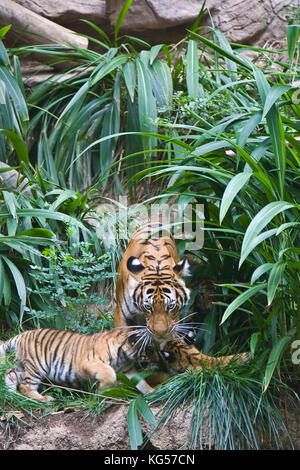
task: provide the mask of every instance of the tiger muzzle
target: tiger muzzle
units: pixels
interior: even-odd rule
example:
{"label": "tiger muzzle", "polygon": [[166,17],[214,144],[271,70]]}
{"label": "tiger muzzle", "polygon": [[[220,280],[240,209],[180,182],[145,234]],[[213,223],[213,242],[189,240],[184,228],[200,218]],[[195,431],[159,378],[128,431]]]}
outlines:
{"label": "tiger muzzle", "polygon": [[152,321],[148,323],[148,328],[156,341],[161,342],[170,339],[171,336],[172,326],[169,321],[168,316],[165,314],[161,314],[155,315],[155,313],[151,319]]}

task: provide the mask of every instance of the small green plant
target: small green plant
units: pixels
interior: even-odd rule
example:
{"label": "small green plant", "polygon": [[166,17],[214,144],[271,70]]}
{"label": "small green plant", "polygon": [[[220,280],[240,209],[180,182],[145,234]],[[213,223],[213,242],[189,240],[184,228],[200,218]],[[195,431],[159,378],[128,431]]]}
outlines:
{"label": "small green plant", "polygon": [[62,329],[66,328],[86,334],[91,334],[98,330],[110,329],[112,325],[111,315],[102,312],[102,308],[107,305],[107,301],[99,291],[99,287],[105,288],[105,281],[115,276],[109,269],[111,262],[110,253],[105,253],[97,257],[93,252],[89,244],[82,242],[64,250],[61,246],[44,250],[43,254],[48,266],[31,266],[31,276],[35,282],[35,288],[28,288],[29,294],[34,295],[35,302],[42,307],[38,310],[33,308],[27,310],[27,314],[38,326],[48,324]]}
{"label": "small green plant", "polygon": [[263,376],[262,371],[250,364],[239,365],[233,362],[225,367],[213,369],[203,369],[196,372],[186,372],[176,375],[167,382],[146,397],[149,404],[161,407],[153,433],[168,420],[173,416],[180,412],[187,428],[185,448],[190,449],[208,448],[218,450],[231,450],[271,448],[293,447],[292,442],[280,409],[280,401],[281,397],[294,407],[299,407],[299,398],[284,384],[273,378],[267,391],[263,393],[262,384]]}

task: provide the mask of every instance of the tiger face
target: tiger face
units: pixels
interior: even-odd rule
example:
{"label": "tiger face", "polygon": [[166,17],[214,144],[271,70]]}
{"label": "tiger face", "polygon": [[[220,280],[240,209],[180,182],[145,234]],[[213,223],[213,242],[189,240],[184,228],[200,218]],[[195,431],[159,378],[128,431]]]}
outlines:
{"label": "tiger face", "polygon": [[164,256],[159,259],[151,260],[153,263],[144,264],[136,258],[132,256],[127,260],[127,267],[129,274],[129,285],[130,293],[135,311],[144,315],[145,321],[150,333],[154,336],[155,340],[160,342],[170,338],[174,332],[173,329],[179,320],[179,314],[189,299],[189,291],[184,282],[183,277],[188,271],[188,262],[186,258],[171,268],[165,261]]}
{"label": "tiger face", "polygon": [[179,255],[174,241],[171,236],[146,238],[135,235],[131,241],[120,264],[116,292],[116,308],[114,316],[114,327],[121,326],[142,325],[146,327],[148,336],[161,343],[169,339],[179,336],[183,326],[180,322],[179,314],[188,302],[191,293],[185,284],[184,277],[189,274],[189,264],[186,258],[180,261]]}

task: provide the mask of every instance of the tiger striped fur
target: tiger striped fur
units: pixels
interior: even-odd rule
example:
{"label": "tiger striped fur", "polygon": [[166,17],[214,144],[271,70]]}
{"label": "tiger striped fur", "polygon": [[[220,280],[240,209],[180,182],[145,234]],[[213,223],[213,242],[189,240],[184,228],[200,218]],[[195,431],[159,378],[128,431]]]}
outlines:
{"label": "tiger striped fur", "polygon": [[[212,367],[229,362],[234,356],[213,357],[206,356],[191,344],[187,344],[187,338],[192,340],[194,326],[189,322],[185,323],[184,318],[180,320],[180,313],[189,300],[190,293],[185,284],[184,277],[189,274],[189,264],[187,259],[180,260],[179,254],[174,240],[170,232],[158,222],[144,224],[135,231],[130,241],[119,266],[115,297],[116,307],[114,313],[114,327],[137,325],[144,326],[144,345],[155,349],[154,342],[159,344],[168,370],[175,372],[186,368],[199,369],[206,367]],[[243,363],[249,357],[248,353],[235,356]],[[167,378],[164,374],[163,379]]]}
{"label": "tiger striped fur", "polygon": [[[15,390],[18,386],[21,393],[29,398],[41,401],[52,401],[52,396],[42,396],[38,391],[39,385],[44,378],[56,384],[81,387],[90,380],[99,382],[98,390],[100,391],[110,384],[116,381],[116,373],[121,371],[129,377],[135,373],[135,364],[137,360],[141,360],[141,351],[138,344],[139,332],[133,328],[128,329],[118,328],[89,336],[65,330],[43,329],[38,329],[26,331],[8,340],[0,346],[0,355],[4,355],[11,350],[15,350],[18,367],[7,370],[5,378],[5,383],[8,388]],[[139,384],[140,391],[147,392],[152,390],[150,386],[142,380]],[[153,368],[152,364],[148,362],[147,366]],[[143,363],[143,368],[147,367]]]}

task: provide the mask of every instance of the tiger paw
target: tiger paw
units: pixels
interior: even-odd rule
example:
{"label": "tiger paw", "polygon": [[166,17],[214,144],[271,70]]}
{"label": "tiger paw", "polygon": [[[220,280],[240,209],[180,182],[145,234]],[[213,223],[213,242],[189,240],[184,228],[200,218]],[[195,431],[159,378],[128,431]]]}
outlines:
{"label": "tiger paw", "polygon": [[233,357],[237,362],[242,364],[243,363],[248,362],[251,358],[251,353],[249,352],[244,352],[246,353],[241,353],[236,355]]}
{"label": "tiger paw", "polygon": [[41,402],[42,401],[46,403],[50,402],[55,401],[55,398],[51,397],[53,396],[45,395],[46,396],[42,396]]}

